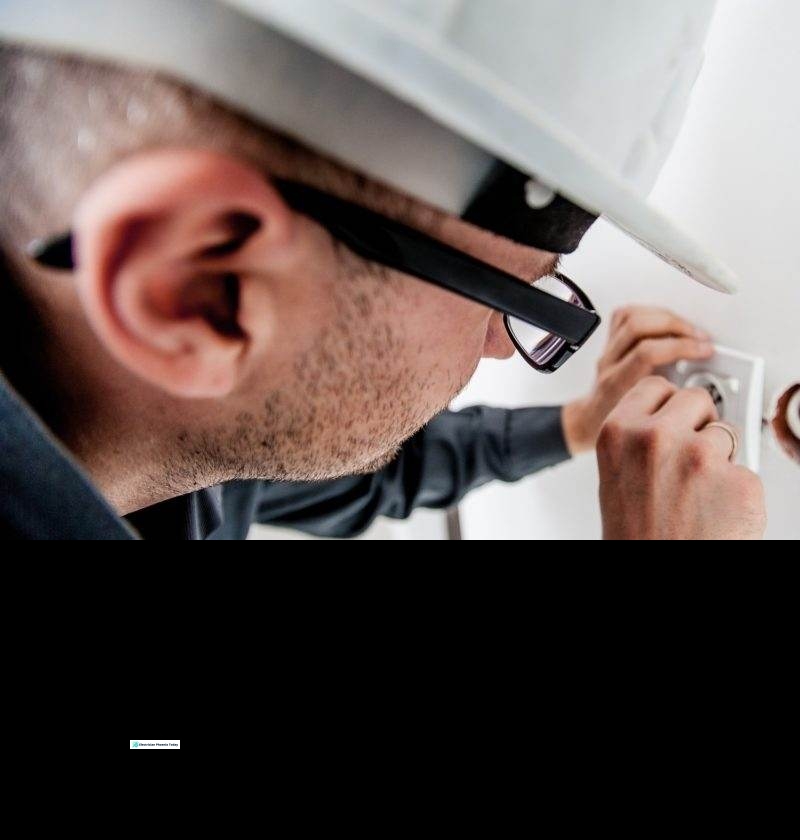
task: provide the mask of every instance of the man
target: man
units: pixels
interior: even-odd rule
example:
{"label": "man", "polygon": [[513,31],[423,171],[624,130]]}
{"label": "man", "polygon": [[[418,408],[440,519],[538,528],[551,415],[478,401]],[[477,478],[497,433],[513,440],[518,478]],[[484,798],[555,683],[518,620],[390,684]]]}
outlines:
{"label": "man", "polygon": [[[3,458],[2,528],[12,537],[243,537],[252,521],[274,522],[340,537],[360,532],[376,515],[405,516],[416,506],[447,506],[490,478],[513,480],[594,446],[598,438],[604,530],[608,538],[758,537],[765,526],[760,485],[752,474],[730,463],[732,431],[718,424],[712,401],[703,391],[679,391],[651,373],[661,364],[711,355],[709,338],[669,312],[634,307],[615,314],[595,386],[587,397],[565,407],[511,411],[483,408],[441,414],[483,357],[507,358],[517,348],[540,370],[555,370],[588,339],[598,320],[587,296],[565,278],[549,280],[550,299],[524,285],[554,274],[558,255],[573,249],[603,203],[577,205],[499,159],[490,166],[407,105],[373,94],[337,104],[336,121],[317,113],[328,99],[367,83],[349,75],[312,104],[295,91],[286,101],[241,105],[266,116],[258,122],[152,68],[170,61],[178,40],[143,69],[56,51],[54,46],[108,52],[107,15],[94,17],[87,2],[45,5],[49,16],[38,21],[27,3],[7,15],[8,31],[44,42],[45,48],[8,43],[2,47],[2,250],[5,264],[2,416]],[[320,58],[269,27],[301,28],[312,42],[347,22],[357,4],[308,2],[257,4],[259,23],[217,4],[175,4],[187,18],[158,20],[151,38],[206,25],[211,38],[249,48],[251,61],[269,61],[273,52],[252,46],[255,28],[274,51],[289,50],[291,74],[267,74],[263,85],[294,87]],[[377,26],[370,11],[337,47],[374,48],[374,72],[388,49],[420,45]],[[545,137],[539,152],[548,184],[592,191],[592,171],[578,184],[583,159],[576,152],[562,172]],[[117,15],[114,56],[137,38],[132,27],[160,12],[147,2],[110,4]],[[713,261],[691,260],[692,250],[675,236],[672,257],[709,285],[724,289],[730,278]],[[484,167],[457,213],[451,188],[463,170]],[[228,87],[204,67],[183,74],[231,98],[247,84]],[[365,101],[383,127],[376,143],[369,121],[341,119],[347,106],[359,111]],[[435,138],[408,159],[394,134],[406,131],[406,141]],[[417,90],[423,99],[436,81],[453,81],[433,68]],[[411,183],[413,196],[363,172]],[[625,190],[617,190],[617,216],[626,221]],[[526,196],[515,218],[505,196]],[[387,147],[408,170],[391,173]],[[273,124],[309,141],[315,150],[283,135]],[[95,40],[84,49],[79,39],[96,25]],[[226,74],[237,56],[221,49]],[[324,146],[355,167],[321,155]],[[489,105],[508,94],[499,86]],[[497,110],[497,127],[511,114]]]}

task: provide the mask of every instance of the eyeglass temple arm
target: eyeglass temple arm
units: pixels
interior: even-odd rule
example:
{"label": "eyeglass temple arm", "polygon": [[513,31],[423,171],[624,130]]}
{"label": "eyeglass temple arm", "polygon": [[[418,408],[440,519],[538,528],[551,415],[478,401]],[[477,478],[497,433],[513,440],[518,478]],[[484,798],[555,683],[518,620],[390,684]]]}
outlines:
{"label": "eyeglass temple arm", "polygon": [[29,257],[44,267],[70,271],[74,269],[73,246],[73,237],[71,232],[49,238],[33,240],[26,248]]}
{"label": "eyeglass temple arm", "polygon": [[[579,347],[595,329],[600,318],[592,311],[580,308],[529,285],[515,277],[431,238],[414,229],[361,207],[294,182],[276,181],[279,190],[294,208],[315,218],[339,239],[361,256],[415,276],[466,297],[495,310],[506,313],[559,336]],[[69,233],[33,242],[28,248],[29,256],[43,266],[64,270],[74,270],[73,235]]]}
{"label": "eyeglass temple arm", "polygon": [[[313,196],[314,206],[309,214],[315,217],[339,239],[361,256],[411,274],[457,293],[495,310],[509,314],[557,335],[579,347],[591,334],[601,319],[592,311],[578,307],[532,286],[509,274],[446,245],[412,228],[363,208],[332,198],[328,208],[320,205],[329,201],[326,193]],[[280,188],[292,205],[302,212],[304,185],[284,184]]]}

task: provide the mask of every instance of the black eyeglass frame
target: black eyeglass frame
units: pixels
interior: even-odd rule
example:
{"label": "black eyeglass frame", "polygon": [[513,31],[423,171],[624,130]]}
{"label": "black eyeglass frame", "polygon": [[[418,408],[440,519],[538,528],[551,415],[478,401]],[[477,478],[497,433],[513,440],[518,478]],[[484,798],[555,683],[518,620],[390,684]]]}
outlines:
{"label": "black eyeglass frame", "polygon": [[[542,373],[552,373],[559,369],[579,348],[573,348],[568,341],[548,359],[547,363],[541,364],[536,362],[518,338],[509,320],[509,314],[504,314],[503,323],[512,342],[519,353],[531,367]],[[552,271],[548,276],[553,277],[569,288],[587,311],[594,312],[592,303],[582,290],[570,278],[558,271]],[[598,315],[598,326],[600,320]]]}
{"label": "black eyeglass frame", "polygon": [[[560,274],[555,275],[573,290],[584,308],[579,307],[536,288],[518,278],[439,241],[409,226],[353,203],[300,183],[277,179],[272,182],[291,207],[319,222],[337,239],[364,258],[431,283],[503,313],[506,330],[515,346],[531,366],[543,373],[553,373],[585,343],[599,325],[600,319],[588,298],[572,281]],[[544,365],[536,364],[518,342],[508,322],[510,315],[564,339],[564,346]],[[31,243],[27,252],[38,263],[47,267],[68,270],[74,269],[72,232]]]}

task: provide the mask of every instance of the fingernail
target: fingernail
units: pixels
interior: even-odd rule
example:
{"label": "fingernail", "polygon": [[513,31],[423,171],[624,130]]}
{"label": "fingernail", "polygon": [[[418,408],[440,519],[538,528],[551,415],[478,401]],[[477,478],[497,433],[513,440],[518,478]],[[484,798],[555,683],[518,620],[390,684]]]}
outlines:
{"label": "fingernail", "polygon": [[712,343],[708,341],[703,341],[699,343],[698,348],[700,352],[705,354],[709,354],[713,353],[714,349]]}
{"label": "fingernail", "polygon": [[711,338],[710,334],[700,329],[695,329],[695,336],[699,339],[705,341],[710,341]]}

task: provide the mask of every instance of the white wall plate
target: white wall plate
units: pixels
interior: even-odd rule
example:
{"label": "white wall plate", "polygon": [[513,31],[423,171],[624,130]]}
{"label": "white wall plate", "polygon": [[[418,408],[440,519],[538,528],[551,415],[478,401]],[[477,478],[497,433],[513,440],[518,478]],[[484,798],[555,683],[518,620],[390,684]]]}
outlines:
{"label": "white wall plate", "polygon": [[705,387],[714,398],[721,418],[738,429],[740,437],[740,447],[736,462],[756,472],[759,468],[763,404],[764,362],[762,358],[717,345],[714,356],[707,360],[680,361],[664,370],[665,377],[681,387]]}

